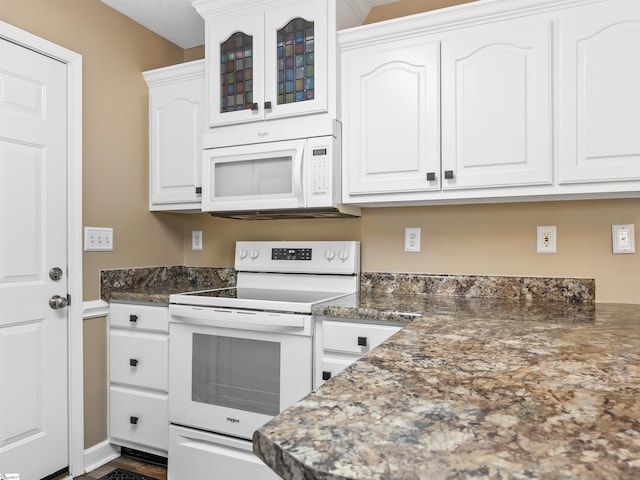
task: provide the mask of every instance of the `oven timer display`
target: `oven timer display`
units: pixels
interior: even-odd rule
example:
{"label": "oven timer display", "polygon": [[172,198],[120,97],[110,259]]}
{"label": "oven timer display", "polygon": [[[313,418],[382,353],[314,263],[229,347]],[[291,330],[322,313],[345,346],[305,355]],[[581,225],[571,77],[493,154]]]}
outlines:
{"label": "oven timer display", "polygon": [[312,260],[312,248],[272,248],[272,260],[304,260],[308,261]]}

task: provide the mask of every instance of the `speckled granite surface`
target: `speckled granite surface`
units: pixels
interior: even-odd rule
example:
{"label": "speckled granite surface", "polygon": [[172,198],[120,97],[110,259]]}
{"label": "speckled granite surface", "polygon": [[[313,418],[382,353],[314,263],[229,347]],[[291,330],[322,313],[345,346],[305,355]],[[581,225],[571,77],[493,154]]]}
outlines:
{"label": "speckled granite surface", "polygon": [[153,303],[168,304],[170,294],[191,291],[227,287],[236,283],[236,271],[232,268],[174,266],[103,270],[101,274],[101,299],[108,301],[128,302],[137,303]]}
{"label": "speckled granite surface", "polygon": [[442,296],[497,298],[503,298],[521,300],[533,300],[540,299],[558,301],[583,302],[595,302],[595,280],[586,278],[526,277],[500,276],[418,274],[394,273],[362,272],[361,277],[361,291],[366,292],[403,293],[419,293]]}
{"label": "speckled granite surface", "polygon": [[[573,302],[595,302],[595,279],[561,278],[445,275],[362,272],[361,277],[361,289],[363,293],[395,294],[428,294],[432,296],[502,298],[525,300],[540,299]],[[233,268],[212,267],[162,266],[138,268],[105,270],[101,271],[101,298],[108,301],[124,301],[148,303],[168,303],[170,294],[204,289],[221,288],[236,285],[236,273]]]}
{"label": "speckled granite surface", "polygon": [[407,323],[406,327],[359,361],[258,430],[254,436],[254,452],[284,479],[546,479],[640,479],[640,305],[621,305],[491,299],[449,298],[364,292],[341,301],[342,305],[316,307],[315,314],[380,318],[391,315]]}

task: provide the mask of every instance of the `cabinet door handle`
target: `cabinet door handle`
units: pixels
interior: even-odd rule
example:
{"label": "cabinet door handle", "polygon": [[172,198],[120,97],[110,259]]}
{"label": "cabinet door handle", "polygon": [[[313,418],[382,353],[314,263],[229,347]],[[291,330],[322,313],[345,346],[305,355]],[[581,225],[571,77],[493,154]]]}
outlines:
{"label": "cabinet door handle", "polygon": [[436,176],[435,172],[427,172],[427,173],[426,177],[428,181],[432,181],[436,180]]}
{"label": "cabinet door handle", "polygon": [[131,358],[129,361],[130,366],[134,367],[138,367],[137,366],[139,362],[137,359]]}
{"label": "cabinet door handle", "polygon": [[135,416],[130,416],[130,422],[131,424],[136,425],[138,423],[139,417]]}
{"label": "cabinet door handle", "polygon": [[195,187],[195,193],[197,194],[201,194],[202,192],[202,187]]}
{"label": "cabinet door handle", "polygon": [[357,345],[360,346],[367,346],[367,337],[360,337],[360,335],[357,339]]}
{"label": "cabinet door handle", "polygon": [[133,323],[137,322],[138,318],[138,316],[134,314],[131,314],[129,317],[129,321]]}
{"label": "cabinet door handle", "polygon": [[454,174],[453,170],[448,170],[444,172],[445,179],[452,179],[454,178]]}
{"label": "cabinet door handle", "polygon": [[331,372],[329,371],[323,371],[322,374],[322,380],[325,381],[329,380],[331,377]]}
{"label": "cabinet door handle", "polygon": [[272,108],[272,103],[271,101],[268,101],[264,102],[264,109],[267,110],[271,110]]}
{"label": "cabinet door handle", "polygon": [[251,111],[255,111],[254,112],[258,111],[258,103],[252,103],[251,107]]}

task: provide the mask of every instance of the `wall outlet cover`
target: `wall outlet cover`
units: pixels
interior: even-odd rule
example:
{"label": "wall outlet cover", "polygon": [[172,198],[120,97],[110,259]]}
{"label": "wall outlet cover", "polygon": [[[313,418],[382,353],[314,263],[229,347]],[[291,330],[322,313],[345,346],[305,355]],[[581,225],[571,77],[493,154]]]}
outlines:
{"label": "wall outlet cover", "polygon": [[417,253],[420,252],[421,234],[421,227],[406,227],[405,230],[404,247],[404,251],[407,252]]}
{"label": "wall outlet cover", "polygon": [[547,254],[550,253],[556,253],[556,226],[537,226],[537,253]]}

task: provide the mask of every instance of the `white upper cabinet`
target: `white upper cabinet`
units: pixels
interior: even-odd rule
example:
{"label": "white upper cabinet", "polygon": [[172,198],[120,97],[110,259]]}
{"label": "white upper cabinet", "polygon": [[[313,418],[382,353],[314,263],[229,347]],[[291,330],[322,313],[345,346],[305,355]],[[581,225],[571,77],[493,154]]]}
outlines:
{"label": "white upper cabinet", "polygon": [[442,155],[443,189],[488,188],[508,186],[551,184],[551,57],[550,52],[551,22],[537,17],[529,19],[504,21],[460,30],[460,34],[442,41]]}
{"label": "white upper cabinet", "polygon": [[359,195],[368,194],[410,192],[422,192],[440,188],[437,179],[428,180],[428,173],[440,170],[439,104],[439,46],[437,42],[425,43],[422,38],[400,40],[371,45],[343,52],[343,75],[342,92],[344,108],[343,115],[344,155],[345,160],[344,179],[351,200],[357,201]]}
{"label": "white upper cabinet", "polygon": [[143,73],[149,89],[149,210],[166,210],[197,211],[201,210],[201,172],[202,138],[204,126],[204,62],[200,60],[154,70]]}
{"label": "white upper cabinet", "polygon": [[640,196],[640,4],[635,0],[493,0],[474,2],[341,31],[339,35],[342,75],[343,163],[343,203],[374,206],[635,197]]}
{"label": "white upper cabinet", "polygon": [[559,181],[565,184],[584,182],[619,182],[640,180],[640,3],[636,0],[607,2],[569,11],[559,20],[559,138]]}
{"label": "white upper cabinet", "polygon": [[193,4],[206,21],[206,36],[208,119],[210,127],[265,120],[328,111],[328,76],[336,70],[328,67],[330,47],[335,44],[335,0],[259,0],[248,3],[226,0],[202,0]]}

